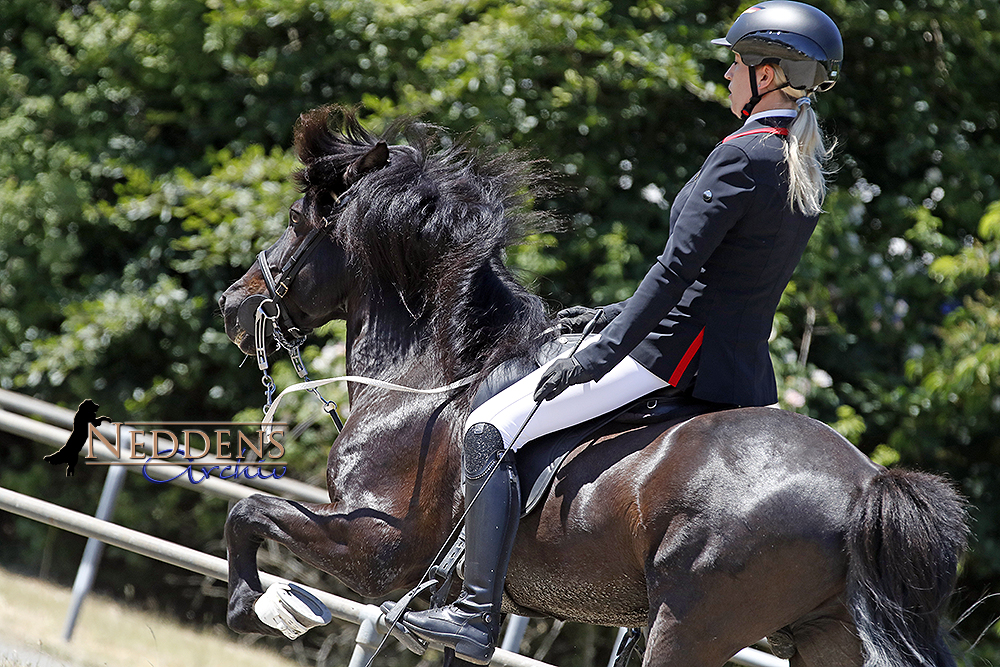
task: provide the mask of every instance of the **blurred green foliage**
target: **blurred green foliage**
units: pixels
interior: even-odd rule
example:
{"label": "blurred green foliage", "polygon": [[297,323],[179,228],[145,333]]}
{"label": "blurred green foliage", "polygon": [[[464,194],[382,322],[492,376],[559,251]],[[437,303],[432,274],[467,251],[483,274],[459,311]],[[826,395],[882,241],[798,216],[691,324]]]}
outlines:
{"label": "blurred green foliage", "polygon": [[[509,253],[510,262],[551,305],[598,304],[626,298],[664,244],[669,202],[719,139],[738,125],[726,104],[727,53],[709,45],[747,4],[731,0],[597,1],[293,0],[4,0],[0,28],[0,385],[72,407],[89,396],[117,419],[254,419],[262,399],[256,372],[227,340],[215,305],[219,294],[281,230],[293,199],[291,129],[299,113],[324,103],[359,105],[375,131],[401,116],[416,116],[469,136],[476,143],[529,149],[560,173],[564,192],[550,203],[567,220],[564,233],[537,235]],[[993,92],[1000,86],[1000,7],[997,0],[825,0],[817,2],[842,28],[847,54],[840,83],[815,105],[838,143],[827,210],[777,313],[772,346],[784,406],[826,420],[880,462],[948,473],[973,503],[975,541],[963,567],[957,610],[1000,589],[1000,223],[1000,111]],[[130,480],[118,519],[127,525],[222,555],[223,503]],[[113,550],[99,580],[104,588],[205,623],[223,622],[222,588]],[[70,483],[55,483],[36,446],[0,434],[0,484],[92,512],[101,481],[85,470]],[[71,577],[83,542],[7,516],[0,518],[2,563]],[[982,639],[964,663],[1000,660],[1000,605],[989,599],[955,629],[960,642]],[[321,485],[331,428],[319,420],[289,447],[291,474]],[[608,636],[567,629],[546,658],[564,666],[603,662]],[[343,370],[343,329],[331,324],[305,352],[319,375]],[[294,648],[303,661],[337,663],[343,656],[323,645],[330,633]],[[318,415],[315,403],[290,400],[284,418],[307,425]],[[279,553],[261,557],[301,577],[313,576]],[[534,652],[559,628],[551,624],[528,638]],[[275,375],[283,386],[295,376],[286,364]]]}

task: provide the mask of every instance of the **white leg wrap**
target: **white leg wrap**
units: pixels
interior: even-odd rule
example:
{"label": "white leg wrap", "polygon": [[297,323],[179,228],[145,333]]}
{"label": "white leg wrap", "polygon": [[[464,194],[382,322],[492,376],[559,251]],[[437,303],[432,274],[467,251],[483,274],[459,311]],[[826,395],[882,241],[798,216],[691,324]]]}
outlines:
{"label": "white leg wrap", "polygon": [[254,604],[254,610],[260,620],[267,625],[280,631],[289,639],[295,639],[311,628],[329,623],[332,617],[328,608],[316,597],[299,586],[293,583],[275,582],[267,590]]}

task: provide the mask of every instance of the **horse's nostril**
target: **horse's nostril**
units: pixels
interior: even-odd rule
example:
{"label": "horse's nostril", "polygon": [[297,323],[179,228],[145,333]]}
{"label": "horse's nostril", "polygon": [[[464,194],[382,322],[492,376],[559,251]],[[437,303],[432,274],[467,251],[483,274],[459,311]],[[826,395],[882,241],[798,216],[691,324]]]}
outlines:
{"label": "horse's nostril", "polygon": [[[261,294],[253,294],[243,299],[237,310],[237,321],[239,325],[243,330],[255,335],[257,311],[262,305],[269,306],[269,308],[265,308],[265,314],[269,311],[273,311],[273,315],[277,316],[277,308],[273,301]],[[265,323],[264,333],[265,337],[270,337],[274,329],[274,319],[269,316]]]}

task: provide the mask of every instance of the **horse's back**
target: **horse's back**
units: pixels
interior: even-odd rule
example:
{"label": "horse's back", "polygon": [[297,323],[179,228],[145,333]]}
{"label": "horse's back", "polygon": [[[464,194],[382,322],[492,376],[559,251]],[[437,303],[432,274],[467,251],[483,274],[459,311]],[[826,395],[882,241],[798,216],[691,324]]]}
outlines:
{"label": "horse's back", "polygon": [[700,517],[707,529],[737,529],[748,534],[814,533],[819,528],[842,530],[849,504],[880,469],[834,430],[808,417],[772,408],[747,408],[702,415],[662,434],[631,463],[637,473],[632,484],[644,522],[655,539],[657,522],[670,524],[678,514]]}

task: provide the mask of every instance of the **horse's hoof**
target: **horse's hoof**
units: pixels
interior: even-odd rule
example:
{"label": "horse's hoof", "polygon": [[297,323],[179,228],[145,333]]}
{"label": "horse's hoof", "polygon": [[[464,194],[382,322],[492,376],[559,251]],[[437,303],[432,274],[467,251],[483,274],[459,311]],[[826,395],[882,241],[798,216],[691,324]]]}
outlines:
{"label": "horse's hoof", "polygon": [[257,616],[265,625],[277,629],[289,639],[295,639],[314,627],[329,623],[332,617],[328,608],[316,597],[294,583],[276,582],[269,587],[265,593],[258,598],[254,604],[254,609]]}

